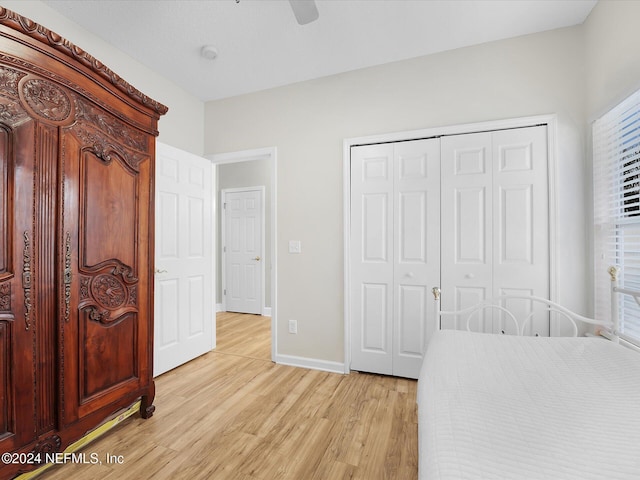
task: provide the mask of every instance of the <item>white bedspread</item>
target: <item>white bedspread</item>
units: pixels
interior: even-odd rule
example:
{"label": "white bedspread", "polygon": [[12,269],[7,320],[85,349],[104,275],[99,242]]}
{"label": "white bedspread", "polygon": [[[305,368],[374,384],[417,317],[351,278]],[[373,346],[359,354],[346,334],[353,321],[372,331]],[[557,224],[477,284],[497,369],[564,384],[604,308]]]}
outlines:
{"label": "white bedspread", "polygon": [[502,479],[579,480],[640,479],[640,353],[599,338],[532,338],[453,331],[436,332],[428,347],[418,384],[419,445],[419,479],[424,480]]}

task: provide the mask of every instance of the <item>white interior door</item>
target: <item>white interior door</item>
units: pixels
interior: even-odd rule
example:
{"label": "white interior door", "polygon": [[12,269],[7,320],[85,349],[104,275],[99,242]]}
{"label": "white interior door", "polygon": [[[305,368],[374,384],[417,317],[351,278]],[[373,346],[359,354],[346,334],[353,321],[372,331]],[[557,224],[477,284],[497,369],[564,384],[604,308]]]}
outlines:
{"label": "white interior door", "polygon": [[[549,197],[547,126],[539,126],[498,131],[493,133],[494,196],[493,252],[494,261],[493,284],[493,295],[530,295],[549,298],[550,268]],[[527,335],[550,336],[549,315],[538,308],[532,319]],[[524,319],[533,311],[532,305],[523,300],[511,300],[504,306],[515,313],[517,318]],[[508,330],[509,324],[501,314],[493,318],[499,323],[493,330],[499,332]]]}
{"label": "white interior door", "polygon": [[[493,157],[491,132],[448,136],[441,138],[442,160],[442,263],[441,286],[443,292],[442,305],[443,310],[453,310],[465,308],[492,296],[493,259],[492,238],[493,213],[492,202],[492,161]],[[477,318],[476,328],[481,331],[492,331],[493,324],[485,324],[491,316],[481,312]],[[443,328],[464,328],[456,320],[449,316],[443,318]]]}
{"label": "white interior door", "polygon": [[[470,306],[486,298],[503,295],[532,295],[549,298],[549,226],[547,126],[538,126],[472,134],[442,137],[442,310],[455,310]],[[471,325],[474,330],[495,333],[515,333],[515,327],[498,312],[484,311],[474,317]],[[529,334],[549,335],[549,316],[539,312],[531,323]],[[530,314],[533,306],[521,300],[511,300],[507,306],[521,321]],[[462,324],[450,318],[443,319],[443,328],[465,328]]]}
{"label": "white interior door", "polygon": [[213,171],[211,161],[162,144],[158,144],[156,172],[155,317],[154,375],[159,375],[213,349],[215,345],[214,286],[214,267],[212,229],[213,224],[212,189]]}
{"label": "white interior door", "polygon": [[393,190],[393,144],[383,144],[355,147],[351,151],[351,310],[351,369],[391,375],[393,367],[392,339],[393,331],[393,283],[394,279]]}
{"label": "white interior door", "polygon": [[433,324],[430,291],[432,287],[439,284],[440,268],[440,151],[438,138],[392,144],[372,145],[352,148],[351,161],[351,235],[352,243],[351,262],[352,348],[351,369],[417,378],[427,339]]}
{"label": "white interior door", "polygon": [[427,342],[434,328],[432,288],[440,282],[440,143],[439,138],[398,143],[394,145],[394,196],[395,200],[394,229],[395,234],[394,249],[394,305],[395,311],[394,322],[393,375],[417,379]]}
{"label": "white interior door", "polygon": [[263,281],[264,275],[264,244],[263,240],[264,222],[264,187],[243,189],[231,189],[223,191],[223,218],[224,232],[223,236],[224,280],[223,293],[226,311],[256,314],[262,314],[264,299]]}

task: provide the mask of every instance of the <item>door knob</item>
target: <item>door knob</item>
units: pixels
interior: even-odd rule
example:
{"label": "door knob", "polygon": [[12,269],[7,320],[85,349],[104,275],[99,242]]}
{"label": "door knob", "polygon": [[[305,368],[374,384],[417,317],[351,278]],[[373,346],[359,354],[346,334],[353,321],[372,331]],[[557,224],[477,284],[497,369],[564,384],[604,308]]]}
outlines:
{"label": "door knob", "polygon": [[260,256],[256,256],[253,260],[260,261],[261,259],[261,257]]}
{"label": "door knob", "polygon": [[167,273],[167,270],[161,269],[163,270],[157,269],[155,269],[155,273],[158,274],[163,273]]}

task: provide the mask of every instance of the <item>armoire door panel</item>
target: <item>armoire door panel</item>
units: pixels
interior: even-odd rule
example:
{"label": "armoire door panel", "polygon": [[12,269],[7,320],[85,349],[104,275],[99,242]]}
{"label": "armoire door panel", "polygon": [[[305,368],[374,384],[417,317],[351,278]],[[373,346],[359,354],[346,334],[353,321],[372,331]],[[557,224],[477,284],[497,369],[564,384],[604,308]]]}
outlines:
{"label": "armoire door panel", "polygon": [[[147,152],[133,150],[151,148],[140,143],[132,133],[120,143],[109,134],[118,131],[126,132],[125,127],[107,114],[83,103],[82,121],[69,127],[62,139],[62,160],[63,172],[62,203],[64,210],[60,220],[61,242],[59,267],[64,273],[59,297],[63,312],[61,316],[64,326],[61,335],[63,372],[59,376],[65,398],[62,423],[70,424],[147,385],[150,359],[148,343],[149,287],[150,243],[149,217],[151,213],[150,162]],[[104,133],[95,130],[95,122],[112,123]],[[63,352],[76,352],[72,356]]]}
{"label": "armoire door panel", "polygon": [[116,259],[132,269],[132,274],[136,276],[137,264],[136,260],[138,213],[138,175],[127,168],[119,161],[114,159],[106,163],[92,153],[86,152],[81,163],[81,189],[79,193],[82,232],[81,263],[82,268],[95,266],[107,260]]}
{"label": "armoire door panel", "polygon": [[[17,112],[15,117],[1,118],[9,124],[0,123],[0,310],[0,452],[9,452],[34,438],[36,401],[33,395],[36,372],[36,365],[34,360],[35,322],[33,305],[35,301],[32,275],[34,266],[34,165],[36,124],[21,116],[18,104],[12,104],[10,111]],[[0,66],[0,80],[6,71]],[[9,102],[8,97],[2,97],[1,102]],[[28,145],[22,144],[27,139]]]}
{"label": "armoire door panel", "polygon": [[137,350],[137,325],[138,321],[136,313],[126,313],[106,324],[92,318],[90,311],[84,311],[81,317],[80,330],[81,346],[80,369],[82,373],[80,390],[81,394],[80,403],[84,404],[98,394],[102,394],[132,379],[137,385],[138,374]]}

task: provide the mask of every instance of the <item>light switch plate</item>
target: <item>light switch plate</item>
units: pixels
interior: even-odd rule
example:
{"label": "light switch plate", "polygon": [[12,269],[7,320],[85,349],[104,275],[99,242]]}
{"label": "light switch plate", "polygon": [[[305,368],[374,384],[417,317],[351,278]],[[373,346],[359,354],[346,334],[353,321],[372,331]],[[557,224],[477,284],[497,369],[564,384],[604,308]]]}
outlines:
{"label": "light switch plate", "polygon": [[298,240],[290,240],[289,243],[289,253],[297,253],[297,254],[301,253],[301,242]]}

